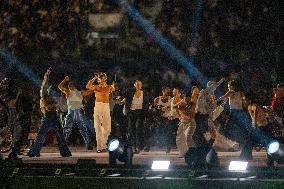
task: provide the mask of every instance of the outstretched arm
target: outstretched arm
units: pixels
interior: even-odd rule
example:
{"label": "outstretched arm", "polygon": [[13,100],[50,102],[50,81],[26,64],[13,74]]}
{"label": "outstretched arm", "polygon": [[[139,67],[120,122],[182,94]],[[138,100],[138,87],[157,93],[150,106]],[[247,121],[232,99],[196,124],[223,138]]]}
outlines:
{"label": "outstretched arm", "polygon": [[65,76],[65,77],[60,83],[58,86],[58,87],[62,93],[63,92],[66,96],[69,92],[69,91],[65,86],[65,85],[69,80],[70,82],[70,78],[67,76]]}
{"label": "outstretched arm", "polygon": [[90,95],[94,93],[93,92],[92,90],[82,90],[81,93],[82,96],[85,97]]}

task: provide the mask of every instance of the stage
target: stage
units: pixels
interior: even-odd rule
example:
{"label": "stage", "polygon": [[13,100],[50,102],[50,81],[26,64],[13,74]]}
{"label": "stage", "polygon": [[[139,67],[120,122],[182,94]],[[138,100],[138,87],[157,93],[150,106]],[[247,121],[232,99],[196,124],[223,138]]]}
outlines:
{"label": "stage", "polygon": [[[0,183],[5,183],[5,187],[18,188],[52,188],[128,188],[158,188],[194,188],[198,189],[219,188],[280,188],[284,186],[284,173],[282,165],[276,165],[276,169],[266,168],[266,151],[253,151],[253,160],[249,161],[247,171],[237,172],[228,171],[229,161],[238,159],[240,152],[218,152],[218,156],[220,161],[221,166],[213,169],[199,170],[192,170],[187,167],[184,158],[179,158],[177,150],[173,149],[168,155],[164,150],[153,148],[148,152],[141,152],[133,156],[133,168],[127,170],[123,165],[119,165],[115,168],[108,167],[108,153],[98,153],[94,150],[88,151],[83,147],[69,147],[72,153],[72,157],[61,158],[57,147],[42,147],[41,156],[31,158],[27,156],[20,156],[23,160],[17,163],[12,162],[7,159],[8,154],[4,154],[5,161],[2,162],[2,167]],[[155,171],[151,170],[151,165],[153,160],[170,160],[171,163],[169,171]]]}
{"label": "stage", "polygon": [[[52,164],[76,164],[78,159],[95,159],[97,164],[108,164],[108,153],[97,153],[96,150],[90,150],[92,151],[87,150],[83,147],[69,147],[72,153],[72,157],[60,157],[59,151],[57,147],[43,147],[41,151],[41,157],[29,157],[24,155],[20,156],[24,164],[45,164],[43,163]],[[170,153],[167,154],[164,150],[159,149],[156,147],[147,152],[142,151],[138,154],[134,154],[133,160],[133,164],[137,166],[143,166],[150,167],[153,160],[170,160],[172,167],[186,167],[186,164],[184,158],[180,158],[178,154],[177,149],[172,149]],[[265,149],[260,151],[253,151],[253,160],[249,160],[249,167],[266,167],[266,153]],[[228,166],[231,160],[237,160],[239,156],[240,152],[218,152],[218,156],[220,161],[221,166],[225,167]],[[7,158],[8,154],[4,154],[4,158]],[[284,167],[281,165],[276,165],[276,167]]]}

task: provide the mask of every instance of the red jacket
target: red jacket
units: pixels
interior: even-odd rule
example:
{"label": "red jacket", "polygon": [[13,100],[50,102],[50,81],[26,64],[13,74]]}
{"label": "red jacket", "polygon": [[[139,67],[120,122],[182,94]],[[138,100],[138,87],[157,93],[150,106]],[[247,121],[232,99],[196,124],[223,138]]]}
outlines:
{"label": "red jacket", "polygon": [[271,106],[272,110],[278,114],[279,116],[283,116],[284,114],[284,96],[283,96],[279,98],[277,98],[273,97],[271,104]]}

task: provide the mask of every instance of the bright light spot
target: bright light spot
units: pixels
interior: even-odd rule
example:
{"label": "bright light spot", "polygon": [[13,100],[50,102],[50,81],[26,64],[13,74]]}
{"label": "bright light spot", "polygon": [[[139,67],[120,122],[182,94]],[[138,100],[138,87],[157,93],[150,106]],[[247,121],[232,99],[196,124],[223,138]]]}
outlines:
{"label": "bright light spot", "polygon": [[118,174],[113,174],[107,176],[111,177],[117,177],[121,175],[117,173]]}
{"label": "bright light spot", "polygon": [[272,154],[278,151],[279,149],[280,144],[279,143],[278,141],[275,141],[271,142],[268,146],[268,150],[267,148],[268,154]]}
{"label": "bright light spot", "polygon": [[108,146],[108,150],[110,151],[114,151],[118,148],[119,144],[119,140],[117,139],[115,139],[111,141],[110,142]]}
{"label": "bright light spot", "polygon": [[151,169],[154,170],[159,170],[164,171],[162,170],[167,170],[169,169],[170,161],[153,161]]}
{"label": "bright light spot", "polygon": [[248,162],[242,161],[231,161],[229,166],[229,170],[232,171],[245,171],[247,168]]}

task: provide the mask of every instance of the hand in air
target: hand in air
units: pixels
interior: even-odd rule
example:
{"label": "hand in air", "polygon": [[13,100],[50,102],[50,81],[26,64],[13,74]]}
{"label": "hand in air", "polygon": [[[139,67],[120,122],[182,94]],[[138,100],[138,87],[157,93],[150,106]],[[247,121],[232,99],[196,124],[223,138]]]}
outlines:
{"label": "hand in air", "polygon": [[64,80],[66,81],[70,81],[70,80],[69,76],[65,76]]}

